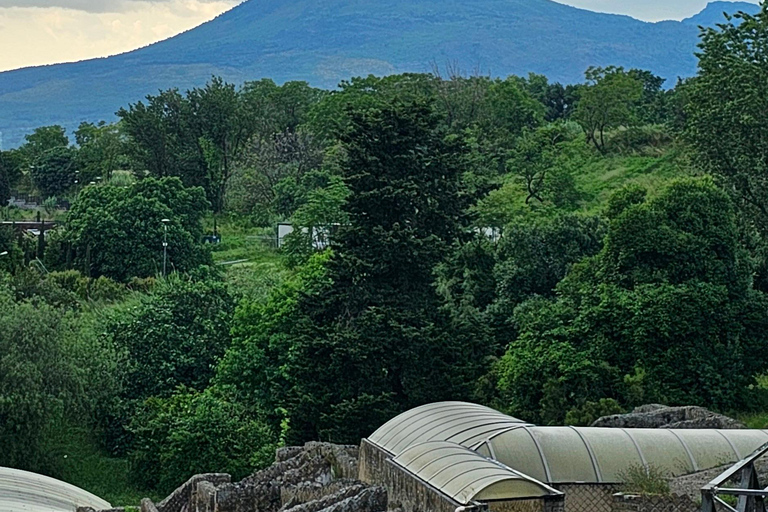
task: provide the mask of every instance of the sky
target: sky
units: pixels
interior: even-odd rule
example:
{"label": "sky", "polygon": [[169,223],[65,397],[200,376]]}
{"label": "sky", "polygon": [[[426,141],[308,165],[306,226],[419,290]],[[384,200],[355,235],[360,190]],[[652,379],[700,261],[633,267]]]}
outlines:
{"label": "sky", "polygon": [[[0,0],[0,71],[29,66],[73,61],[116,54],[138,48],[167,38],[205,22],[238,4],[241,0]],[[706,6],[708,0],[557,0],[563,3],[595,11],[624,14],[648,21],[667,19],[682,19],[698,12]]]}

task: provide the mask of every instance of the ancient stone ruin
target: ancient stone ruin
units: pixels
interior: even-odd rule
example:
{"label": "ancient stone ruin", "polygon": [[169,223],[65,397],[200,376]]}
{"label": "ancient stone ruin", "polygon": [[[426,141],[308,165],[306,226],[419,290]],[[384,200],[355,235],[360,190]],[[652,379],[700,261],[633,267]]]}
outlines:
{"label": "ancient stone ruin", "polygon": [[[358,446],[340,446],[322,443],[309,443],[303,447],[291,447],[278,450],[275,465],[258,472],[237,483],[231,483],[229,474],[206,474],[194,476],[164,500],[156,504],[147,498],[141,502],[141,512],[375,512],[387,511],[386,491],[381,487],[364,484],[357,480]],[[80,508],[77,512],[96,512],[92,509]],[[125,512],[118,508],[114,512]]]}
{"label": "ancient stone ruin", "polygon": [[634,428],[695,429],[745,429],[745,425],[732,418],[712,412],[704,408],[695,406],[673,407],[657,404],[652,404],[639,407],[628,414],[613,415],[600,418],[591,425],[595,427]]}

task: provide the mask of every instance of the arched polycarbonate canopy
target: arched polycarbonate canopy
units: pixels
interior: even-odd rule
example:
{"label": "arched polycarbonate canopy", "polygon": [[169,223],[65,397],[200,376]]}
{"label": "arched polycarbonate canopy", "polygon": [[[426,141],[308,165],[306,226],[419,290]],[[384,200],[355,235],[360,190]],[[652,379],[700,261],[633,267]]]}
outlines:
{"label": "arched polycarbonate canopy", "polygon": [[582,483],[622,483],[631,468],[653,466],[671,476],[685,475],[737,462],[768,442],[768,431],[761,430],[667,429],[644,429],[557,427],[537,427],[483,406],[459,402],[444,402],[423,406],[399,415],[376,431],[368,440],[396,457],[414,447],[433,441],[448,441],[476,451],[485,458],[492,459],[523,475],[547,484]]}
{"label": "arched polycarbonate canopy", "polygon": [[411,446],[431,441],[447,441],[470,448],[501,432],[527,423],[484,406],[460,402],[440,402],[419,407],[406,412],[389,421],[370,436],[369,440],[381,448],[396,456]]}
{"label": "arched polycarbonate canopy", "polygon": [[510,469],[495,461],[488,459],[473,451],[453,443],[439,441],[423,443],[410,447],[395,458],[394,462],[418,478],[444,493],[459,504],[468,505],[474,501],[491,501],[524,498],[537,498],[560,495],[560,492],[544,484]]}
{"label": "arched polycarbonate canopy", "polygon": [[557,427],[532,427],[522,426],[493,436],[477,448],[478,452],[501,462],[536,479],[552,484],[565,483],[620,483],[625,481],[627,473],[633,467],[653,466],[669,476],[679,476],[734,463],[768,442],[768,432],[759,430],[694,430]]}
{"label": "arched polycarbonate canopy", "polygon": [[79,507],[91,507],[97,510],[104,510],[112,508],[109,503],[83,490],[71,485],[45,476],[18,470],[6,468],[0,468],[0,512],[73,512]]}

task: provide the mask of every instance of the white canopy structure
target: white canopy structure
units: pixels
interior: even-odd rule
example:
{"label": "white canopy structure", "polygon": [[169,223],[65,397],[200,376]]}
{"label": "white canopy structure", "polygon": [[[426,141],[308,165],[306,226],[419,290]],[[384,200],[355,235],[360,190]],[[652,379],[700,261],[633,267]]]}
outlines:
{"label": "white canopy structure", "polygon": [[97,510],[111,509],[111,504],[79,488],[52,478],[20,470],[5,468],[0,468],[0,512],[75,512],[78,507],[91,507]]}

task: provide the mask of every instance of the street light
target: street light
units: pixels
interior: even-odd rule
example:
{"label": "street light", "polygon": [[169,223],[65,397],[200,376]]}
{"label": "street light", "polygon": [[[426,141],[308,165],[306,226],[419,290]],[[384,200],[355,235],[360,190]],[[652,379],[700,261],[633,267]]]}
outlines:
{"label": "street light", "polygon": [[5,256],[9,254],[8,251],[2,251],[4,252],[0,252],[0,257],[3,256]]}
{"label": "street light", "polygon": [[170,219],[165,218],[160,221],[163,223],[164,229],[163,253],[163,277],[166,277],[167,273],[167,249],[168,245],[167,238],[167,234],[168,224],[170,223]]}

